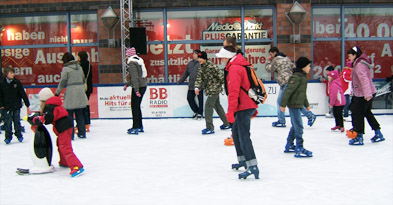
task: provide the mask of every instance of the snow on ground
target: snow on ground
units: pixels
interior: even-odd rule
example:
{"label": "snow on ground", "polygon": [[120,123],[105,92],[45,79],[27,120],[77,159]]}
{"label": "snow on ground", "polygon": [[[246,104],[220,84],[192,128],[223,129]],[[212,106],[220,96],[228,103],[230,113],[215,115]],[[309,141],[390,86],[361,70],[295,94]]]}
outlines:
{"label": "snow on ground", "polygon": [[[131,120],[94,120],[87,139],[76,139],[73,143],[74,151],[84,165],[86,170],[83,176],[76,178],[70,178],[68,169],[58,167],[58,152],[54,151],[53,162],[57,171],[51,174],[20,176],[15,173],[16,167],[27,168],[32,165],[30,158],[28,141],[32,139],[31,129],[26,129],[25,142],[19,143],[15,138],[9,146],[1,141],[0,146],[0,205],[25,204],[167,204],[266,204],[270,205],[281,204],[379,204],[392,204],[393,186],[393,143],[392,139],[393,127],[393,115],[377,116],[386,139],[384,142],[372,144],[369,139],[374,135],[366,122],[365,146],[348,146],[348,140],[343,133],[329,131],[334,125],[334,118],[318,117],[314,126],[310,128],[306,124],[304,132],[305,147],[313,152],[314,158],[294,158],[292,154],[282,153],[289,128],[273,128],[270,123],[277,118],[257,118],[252,120],[252,138],[260,169],[260,180],[256,180],[252,177],[246,180],[239,180],[237,175],[241,172],[231,170],[231,164],[236,162],[236,154],[233,146],[224,146],[224,139],[230,135],[230,131],[221,131],[218,127],[222,124],[218,118],[214,119],[216,135],[200,135],[201,131],[205,126],[204,121],[196,121],[189,119],[152,119],[144,120],[145,133],[136,136],[126,134],[126,130],[131,126]],[[351,124],[346,121],[346,127],[350,128]],[[25,128],[30,127],[24,121]]]}

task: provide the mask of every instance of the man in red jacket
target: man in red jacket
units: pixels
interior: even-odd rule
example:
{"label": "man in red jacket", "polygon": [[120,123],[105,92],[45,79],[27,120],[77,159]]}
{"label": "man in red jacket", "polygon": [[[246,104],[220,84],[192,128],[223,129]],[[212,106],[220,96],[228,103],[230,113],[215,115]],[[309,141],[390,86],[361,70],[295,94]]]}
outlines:
{"label": "man in red jacket", "polygon": [[228,111],[226,115],[229,123],[233,123],[232,130],[232,135],[239,163],[235,164],[232,164],[232,169],[238,169],[241,167],[248,169],[244,172],[239,174],[239,179],[245,179],[250,175],[254,175],[257,180],[259,177],[259,170],[257,166],[257,162],[254,150],[250,136],[250,123],[251,117],[257,114],[256,107],[257,109],[257,104],[250,98],[246,92],[241,89],[250,90],[250,84],[246,70],[244,66],[248,66],[250,65],[241,54],[236,54],[236,50],[232,47],[224,47],[215,55],[228,65],[226,65],[225,69],[228,73],[226,80],[227,80],[228,94]]}

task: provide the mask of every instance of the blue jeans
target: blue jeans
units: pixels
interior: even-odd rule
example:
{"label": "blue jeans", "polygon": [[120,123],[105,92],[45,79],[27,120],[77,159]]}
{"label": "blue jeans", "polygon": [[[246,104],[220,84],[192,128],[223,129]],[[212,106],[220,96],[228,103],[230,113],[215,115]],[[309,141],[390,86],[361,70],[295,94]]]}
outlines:
{"label": "blue jeans", "polygon": [[351,102],[351,96],[349,95],[345,95],[346,105],[345,103],[344,110],[344,117],[349,117],[349,106]]}
{"label": "blue jeans", "polygon": [[294,143],[295,138],[296,140],[296,147],[303,147],[303,137],[302,139],[303,131],[303,124],[301,116],[301,108],[289,108],[290,117],[292,126],[290,129],[290,131],[287,138],[287,145],[293,145]]}
{"label": "blue jeans", "polygon": [[14,133],[17,138],[22,137],[21,129],[20,116],[20,111],[19,109],[17,110],[6,110],[3,112],[4,116],[5,134],[5,138],[11,140],[12,138],[12,122],[14,125]]}
{"label": "blue jeans", "polygon": [[238,159],[238,161],[246,161],[246,163],[248,167],[252,166],[257,165],[257,162],[254,150],[251,139],[250,138],[250,123],[252,115],[255,113],[255,109],[249,109],[247,110],[239,111],[235,113],[235,121],[232,127],[232,135],[237,155]]}
{"label": "blue jeans", "polygon": [[[73,120],[72,119],[73,125],[74,128],[74,112],[75,114],[75,118],[77,123],[78,133],[78,137],[86,137],[86,132],[84,118],[83,113],[85,110],[85,108],[81,108],[79,109],[67,110],[68,114]],[[72,138],[73,140],[74,138],[74,129],[73,127]]]}
{"label": "blue jeans", "polygon": [[[283,112],[280,110],[280,106],[283,94],[287,86],[287,84],[284,84],[286,85],[280,87],[280,90],[278,95],[277,104],[277,111],[278,121],[283,122],[281,123],[286,123],[285,116],[285,112]],[[302,114],[308,118],[309,120],[314,114],[310,111],[306,110],[306,109],[304,106],[303,109],[301,109]]]}

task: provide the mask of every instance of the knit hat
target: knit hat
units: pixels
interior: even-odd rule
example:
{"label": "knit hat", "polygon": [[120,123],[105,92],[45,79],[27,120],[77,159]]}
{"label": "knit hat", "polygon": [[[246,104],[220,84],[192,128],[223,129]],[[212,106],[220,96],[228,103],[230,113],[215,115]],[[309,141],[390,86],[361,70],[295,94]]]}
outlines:
{"label": "knit hat", "polygon": [[192,53],[198,54],[202,52],[199,50],[193,50],[195,51]]}
{"label": "knit hat", "polygon": [[198,58],[201,58],[207,60],[208,58],[207,57],[207,53],[203,51],[199,53],[198,54]]}
{"label": "knit hat", "polygon": [[297,61],[296,62],[296,67],[299,68],[303,68],[307,66],[307,65],[311,63],[311,62],[308,58],[304,57],[299,57]]}
{"label": "knit hat", "polygon": [[345,67],[353,68],[352,67],[352,62],[351,61],[347,61],[345,65]]}
{"label": "knit hat", "polygon": [[39,93],[38,92],[39,100],[42,101],[46,101],[50,98],[54,96],[54,95],[50,88],[46,87],[42,89],[41,89]]}
{"label": "knit hat", "polygon": [[334,70],[330,72],[329,72],[328,76],[330,76],[333,80],[338,78],[339,76],[339,75],[338,71]]}
{"label": "knit hat", "polygon": [[132,56],[136,55],[136,51],[134,47],[132,47],[126,50],[126,55],[130,57],[131,56]]}
{"label": "knit hat", "polygon": [[231,58],[235,56],[236,54],[236,52],[232,52],[226,49],[226,47],[223,47],[223,49],[222,47],[218,53],[216,53],[216,56],[219,58]]}
{"label": "knit hat", "polygon": [[326,69],[326,71],[333,71],[334,69],[334,67],[330,65],[330,67],[329,65]]}

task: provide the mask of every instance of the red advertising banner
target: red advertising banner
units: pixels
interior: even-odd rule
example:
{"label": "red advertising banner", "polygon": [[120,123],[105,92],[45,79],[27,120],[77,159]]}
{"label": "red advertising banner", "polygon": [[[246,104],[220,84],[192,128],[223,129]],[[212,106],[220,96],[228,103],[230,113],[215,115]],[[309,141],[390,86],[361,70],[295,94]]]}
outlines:
{"label": "red advertising banner", "polygon": [[[52,48],[13,48],[1,49],[1,59],[2,67],[6,67],[10,65],[15,69],[16,78],[20,80],[25,85],[50,85],[59,83],[63,66],[62,57],[65,52],[67,52],[67,47],[56,47]],[[43,23],[38,26],[37,24],[31,25],[26,24],[10,25],[5,26],[1,40],[1,46],[29,45],[46,44],[67,44],[68,40],[66,23]],[[97,36],[93,38],[93,32],[83,32],[84,25],[87,30],[91,30],[90,26],[95,24],[81,23],[72,25],[71,34],[73,43],[87,43],[96,42]],[[89,55],[90,62],[93,67],[92,73],[93,75],[93,83],[98,83],[98,47],[73,47],[73,55],[77,61],[77,53],[81,51],[86,51]]]}
{"label": "red advertising banner", "polygon": [[[393,37],[393,19],[386,16],[374,16],[359,15],[355,16],[347,16],[345,19],[345,37]],[[392,75],[391,74],[393,66],[392,51],[393,45],[392,41],[346,41],[345,50],[344,50],[346,59],[347,58],[346,54],[347,50],[354,46],[358,46],[363,52],[367,54],[375,65],[374,72],[374,78],[385,78]],[[325,42],[314,42],[314,49],[313,64],[314,78],[318,78],[324,73],[327,66],[331,65],[337,69],[341,68],[341,41],[327,41]],[[336,17],[322,16],[314,16],[314,38],[339,37],[341,32],[341,26]]]}

